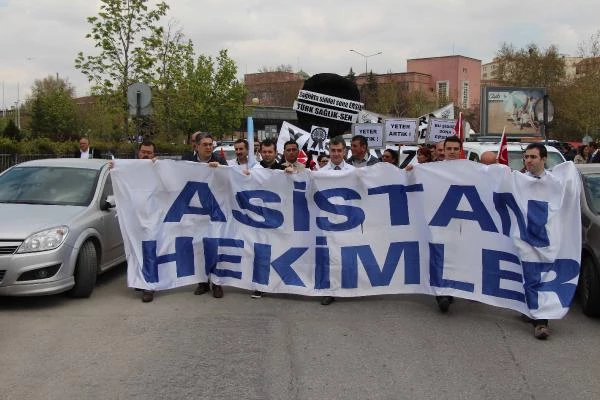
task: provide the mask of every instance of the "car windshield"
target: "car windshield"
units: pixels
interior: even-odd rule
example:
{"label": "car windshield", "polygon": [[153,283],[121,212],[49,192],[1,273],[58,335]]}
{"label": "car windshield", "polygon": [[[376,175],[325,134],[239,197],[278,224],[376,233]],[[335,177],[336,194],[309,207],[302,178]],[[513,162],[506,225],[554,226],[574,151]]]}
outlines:
{"label": "car windshield", "polygon": [[48,167],[15,167],[0,175],[0,203],[37,204],[87,206],[92,200],[99,174],[98,170],[80,168]]}
{"label": "car windshield", "polygon": [[585,175],[583,178],[584,189],[588,204],[592,211],[596,214],[600,214],[600,174],[592,174],[590,175]]}
{"label": "car windshield", "polygon": [[[523,152],[516,150],[518,151],[509,151],[509,165],[511,169],[516,170],[520,170],[524,168],[523,157]],[[565,161],[564,160],[559,153],[552,152],[548,152],[547,161],[546,159],[545,168],[551,170],[557,165]]]}

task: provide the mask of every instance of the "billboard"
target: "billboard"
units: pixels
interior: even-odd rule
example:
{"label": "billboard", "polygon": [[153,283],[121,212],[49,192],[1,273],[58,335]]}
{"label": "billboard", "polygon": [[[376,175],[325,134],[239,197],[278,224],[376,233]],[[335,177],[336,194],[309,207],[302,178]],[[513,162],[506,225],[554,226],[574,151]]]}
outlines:
{"label": "billboard", "polygon": [[536,119],[535,108],[537,102],[542,102],[546,92],[546,88],[526,87],[482,87],[481,100],[481,135],[496,135],[501,136],[503,129],[506,128],[507,135],[516,136],[542,136],[543,132],[542,123]]}

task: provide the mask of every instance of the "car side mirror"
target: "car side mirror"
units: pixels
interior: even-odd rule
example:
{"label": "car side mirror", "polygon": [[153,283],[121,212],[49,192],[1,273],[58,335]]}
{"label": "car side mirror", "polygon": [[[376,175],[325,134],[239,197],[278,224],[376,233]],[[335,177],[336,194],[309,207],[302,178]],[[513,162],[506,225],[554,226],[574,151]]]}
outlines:
{"label": "car side mirror", "polygon": [[106,211],[112,208],[115,208],[116,206],[115,200],[113,195],[109,195],[104,201],[102,201],[100,208],[102,211]]}

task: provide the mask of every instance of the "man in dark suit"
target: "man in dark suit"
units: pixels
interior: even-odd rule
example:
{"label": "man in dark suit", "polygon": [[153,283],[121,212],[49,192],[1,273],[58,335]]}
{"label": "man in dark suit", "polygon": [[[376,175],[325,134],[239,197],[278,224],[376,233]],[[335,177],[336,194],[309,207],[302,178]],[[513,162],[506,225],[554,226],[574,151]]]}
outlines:
{"label": "man in dark suit", "polygon": [[100,154],[96,155],[94,149],[89,147],[89,139],[86,137],[81,137],[79,141],[79,150],[78,150],[73,153],[73,157],[76,158],[87,159],[96,158],[100,158],[99,155]]}
{"label": "man in dark suit", "polygon": [[198,161],[196,146],[197,148],[196,140],[198,136],[201,132],[198,131],[191,134],[190,138],[190,142],[192,145],[192,150],[190,151],[185,151],[182,155],[182,160],[191,161]]}
{"label": "man in dark suit", "polygon": [[[211,167],[217,167],[220,165],[228,165],[225,159],[213,153],[214,140],[210,134],[197,132],[199,133],[195,137],[195,149],[196,153],[193,159],[187,161],[194,161],[203,163],[207,163]],[[210,290],[210,282],[200,282],[194,292],[195,295],[202,295]],[[221,286],[213,283],[212,288],[213,297],[218,298],[223,297],[223,290]]]}

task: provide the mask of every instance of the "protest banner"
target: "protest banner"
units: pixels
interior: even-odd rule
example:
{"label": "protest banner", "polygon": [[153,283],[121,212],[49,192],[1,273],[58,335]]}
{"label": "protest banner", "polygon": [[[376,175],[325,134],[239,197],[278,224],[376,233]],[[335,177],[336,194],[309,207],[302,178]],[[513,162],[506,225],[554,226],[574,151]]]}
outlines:
{"label": "protest banner", "polygon": [[313,296],[333,296],[344,297],[406,293],[456,296],[518,311],[534,318],[560,318],[566,314],[575,292],[578,279],[581,245],[579,178],[573,163],[560,164],[539,180],[497,164],[488,166],[464,160],[422,164],[407,172],[387,163],[346,171],[306,171],[293,174],[258,168],[247,175],[232,167],[209,168],[206,164],[166,160],[151,163],[140,160],[115,160],[112,175],[119,220],[127,254],[129,287],[160,290],[206,281],[208,275],[214,283],[252,290]]}

